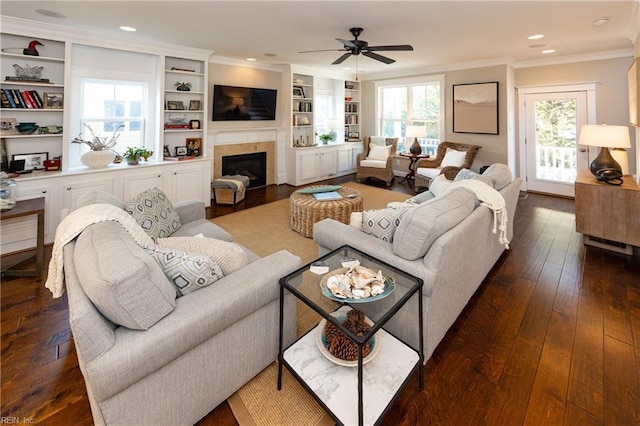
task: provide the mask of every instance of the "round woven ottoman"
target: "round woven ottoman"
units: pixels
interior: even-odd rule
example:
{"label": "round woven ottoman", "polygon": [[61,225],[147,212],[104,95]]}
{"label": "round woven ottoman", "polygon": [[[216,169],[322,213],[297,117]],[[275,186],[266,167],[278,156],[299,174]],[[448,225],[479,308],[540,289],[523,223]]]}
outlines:
{"label": "round woven ottoman", "polygon": [[292,193],[290,197],[290,228],[308,238],[312,238],[313,234],[313,224],[327,218],[332,218],[345,224],[349,224],[351,212],[359,212],[363,210],[363,197],[361,193],[353,188],[343,187],[337,191],[344,198],[337,200],[317,201],[312,194],[308,194],[296,192]]}

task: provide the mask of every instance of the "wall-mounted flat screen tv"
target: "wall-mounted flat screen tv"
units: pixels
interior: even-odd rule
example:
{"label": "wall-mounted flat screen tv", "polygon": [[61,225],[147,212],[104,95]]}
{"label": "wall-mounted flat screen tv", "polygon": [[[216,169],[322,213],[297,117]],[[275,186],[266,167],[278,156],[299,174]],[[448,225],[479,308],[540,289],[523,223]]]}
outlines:
{"label": "wall-mounted flat screen tv", "polygon": [[213,96],[212,121],[219,121],[269,120],[276,120],[276,108],[277,90],[273,89],[250,88],[220,85],[214,85]]}

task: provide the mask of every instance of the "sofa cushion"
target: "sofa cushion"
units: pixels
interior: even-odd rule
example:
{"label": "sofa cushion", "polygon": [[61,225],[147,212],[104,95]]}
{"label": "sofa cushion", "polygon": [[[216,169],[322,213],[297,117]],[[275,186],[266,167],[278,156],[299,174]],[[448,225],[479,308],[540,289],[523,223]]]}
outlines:
{"label": "sofa cushion", "polygon": [[371,210],[364,211],[362,214],[362,231],[384,241],[393,242],[395,232],[404,214],[409,210],[415,208],[415,206],[409,205],[404,206],[390,207],[385,209]]}
{"label": "sofa cushion", "polygon": [[447,179],[445,175],[440,175],[432,180],[429,185],[429,191],[436,197],[440,196],[446,189],[448,189],[452,182]]}
{"label": "sofa cushion", "polygon": [[486,169],[482,175],[491,178],[493,184],[493,188],[499,191],[507,185],[512,181],[512,175],[511,171],[507,165],[500,163],[494,163]]}
{"label": "sofa cushion", "polygon": [[124,203],[118,198],[112,194],[105,191],[96,190],[92,190],[81,194],[78,198],[74,200],[71,211],[76,210],[82,207],[94,204],[110,204],[117,207],[121,209],[124,208]]}
{"label": "sofa cushion", "polygon": [[448,167],[450,166],[457,167],[461,167],[464,163],[466,157],[467,151],[459,151],[451,148],[447,148],[445,155],[440,165],[440,168]]}
{"label": "sofa cushion", "polygon": [[168,237],[181,226],[180,217],[178,213],[173,207],[172,203],[163,191],[158,188],[152,188],[138,194],[125,204],[124,208],[149,235],[155,239]]}
{"label": "sofa cushion", "polygon": [[464,189],[455,189],[442,196],[425,202],[406,212],[402,218],[395,232],[393,243],[393,253],[407,260],[415,260],[424,256],[434,242],[443,234],[455,226],[470,214],[476,206],[476,196],[471,192]]}
{"label": "sofa cushion", "polygon": [[84,291],[95,306],[105,317],[115,324],[132,329],[146,330],[173,310],[175,306],[176,291],[156,262],[139,246],[120,224],[114,221],[106,221],[94,224],[86,228],[77,239],[75,250],[74,263],[79,280]]}
{"label": "sofa cushion", "polygon": [[359,165],[362,167],[368,167],[384,169],[386,168],[387,164],[386,160],[380,160],[364,159],[360,161]]}
{"label": "sofa cushion", "polygon": [[222,272],[225,276],[247,265],[249,261],[247,254],[240,245],[236,243],[209,238],[185,237],[158,238],[158,245],[162,247],[178,249],[182,250],[188,253],[203,255],[208,257],[220,266]]}
{"label": "sofa cushion", "polygon": [[464,168],[460,170],[454,179],[454,181],[457,181],[469,179],[479,180],[493,187],[493,182],[491,177],[485,175],[479,174],[469,169]]}
{"label": "sofa cushion", "polygon": [[207,256],[196,254],[191,254],[179,249],[157,246],[144,249],[153,259],[157,261],[166,276],[174,285],[179,296],[187,294],[212,284],[224,276],[220,266]]}
{"label": "sofa cushion", "polygon": [[429,190],[427,190],[414,196],[407,200],[407,202],[415,203],[416,204],[420,204],[424,202],[434,198],[436,196]]}

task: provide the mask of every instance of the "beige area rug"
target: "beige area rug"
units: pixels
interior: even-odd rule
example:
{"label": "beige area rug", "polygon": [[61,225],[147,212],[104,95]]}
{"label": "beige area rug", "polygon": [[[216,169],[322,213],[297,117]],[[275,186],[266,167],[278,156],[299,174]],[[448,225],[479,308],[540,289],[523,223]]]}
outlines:
{"label": "beige area rug", "polygon": [[[290,373],[284,368],[282,391],[277,391],[277,366],[274,362],[227,400],[239,424],[243,426],[308,425],[334,425],[334,421]],[[313,241],[290,229],[289,222],[289,198],[212,219],[214,223],[231,233],[236,241],[250,249],[259,256],[263,257],[283,249],[301,257],[303,264],[310,262],[318,257],[318,246]],[[391,201],[405,201],[410,195],[356,183],[347,183],[343,185],[359,190],[364,195],[364,210],[383,208]],[[297,322],[299,336],[320,320],[319,316],[303,304],[298,302]]]}

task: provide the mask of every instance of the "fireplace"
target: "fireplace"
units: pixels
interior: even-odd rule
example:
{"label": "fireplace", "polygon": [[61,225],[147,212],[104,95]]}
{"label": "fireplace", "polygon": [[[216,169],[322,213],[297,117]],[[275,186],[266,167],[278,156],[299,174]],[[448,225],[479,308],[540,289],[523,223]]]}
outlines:
{"label": "fireplace", "polygon": [[250,181],[248,188],[266,186],[267,176],[266,170],[267,166],[267,152],[256,152],[252,153],[234,155],[222,156],[222,176],[233,175],[240,174],[249,177]]}

